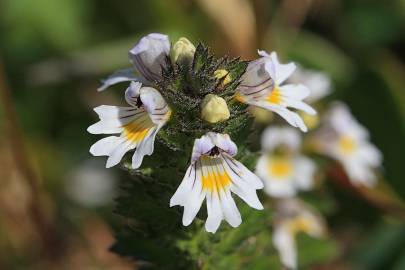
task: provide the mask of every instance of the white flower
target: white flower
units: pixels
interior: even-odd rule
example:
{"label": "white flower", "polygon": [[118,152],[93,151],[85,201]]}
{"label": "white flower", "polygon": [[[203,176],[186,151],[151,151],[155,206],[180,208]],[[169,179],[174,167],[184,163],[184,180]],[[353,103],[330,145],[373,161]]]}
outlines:
{"label": "white flower", "polygon": [[141,87],[142,83],[132,81],[125,93],[126,100],[130,106],[126,107],[110,106],[104,105],[94,108],[95,112],[99,115],[100,121],[88,128],[88,132],[95,134],[113,134],[120,133],[120,136],[111,136],[100,140],[90,147],[90,153],[96,156],[109,156],[106,166],[108,168],[114,166],[120,162],[125,153],[136,148],[132,158],[132,167],[137,168],[141,165],[144,155],[151,155],[153,151],[155,137],[159,130],[169,119],[171,111],[167,104],[161,95],[156,89],[149,87]]}
{"label": "white flower", "polygon": [[[262,136],[262,150],[264,153],[259,159],[256,168],[256,174],[264,181],[264,190],[269,196],[276,197],[290,197],[295,196],[298,190],[308,190],[312,188],[314,180],[314,175],[316,167],[313,161],[299,153],[299,148],[301,144],[301,138],[297,131],[291,128],[286,127],[284,128],[272,127],[266,129]],[[288,150],[288,153],[274,153],[280,148],[285,151]]]}
{"label": "white flower", "polygon": [[302,101],[302,100],[310,95],[309,89],[301,84],[291,84],[281,85],[294,71],[296,67],[294,63],[284,64],[280,64],[277,57],[276,53],[272,52],[270,55],[263,51],[258,52],[262,57],[254,61],[250,62],[238,88],[235,97],[240,102],[260,107],[275,112],[285,119],[288,123],[295,127],[299,127],[303,131],[307,131],[307,128],[299,115],[287,108],[289,107],[301,110],[312,115],[317,113],[314,109]]}
{"label": "white flower", "polygon": [[[170,42],[167,35],[156,33],[152,33],[140,39],[140,41],[129,51],[129,58],[134,67],[129,69],[120,70],[112,74],[106,79],[102,81],[102,86],[98,88],[98,92],[106,89],[110,86],[121,82],[130,81],[139,81],[145,84],[150,85],[157,81],[161,78],[162,66],[166,66],[166,60],[169,54],[170,48]],[[135,76],[135,72],[139,73],[139,77]]]}
{"label": "white flower", "polygon": [[208,217],[205,224],[205,228],[209,232],[215,233],[224,218],[233,228],[239,226],[241,222],[241,216],[232,197],[231,192],[235,193],[251,207],[257,209],[264,209],[257,196],[256,190],[261,189],[263,185],[259,178],[252,173],[242,164],[233,158],[237,151],[237,147],[227,134],[221,134],[210,132],[195,141],[190,165],[183,180],[170,201],[170,206],[179,205],[184,207],[183,220],[183,225],[188,226],[193,220],[197,214],[205,197],[207,207]]}
{"label": "white flower", "polygon": [[322,72],[307,69],[301,68],[303,67],[298,67],[288,80],[288,83],[296,84],[301,83],[308,87],[311,91],[310,95],[305,99],[309,103],[313,103],[323,98],[328,95],[332,92],[331,85],[331,80],[329,76]]}
{"label": "white flower", "polygon": [[256,174],[264,181],[265,191],[267,194],[273,197],[290,197],[295,196],[298,190],[308,190],[312,188],[313,184],[315,168],[314,163],[309,159],[303,156],[289,157],[280,157],[273,155],[262,155],[259,160],[256,170]]}
{"label": "white flower", "polygon": [[289,150],[294,151],[298,151],[301,146],[301,138],[300,134],[291,128],[285,127],[279,127],[273,126],[265,129],[263,132],[261,139],[261,147],[262,151],[270,152],[276,150],[277,147],[284,146],[288,147]]}
{"label": "white flower", "polygon": [[374,145],[369,142],[369,134],[367,130],[357,122],[351,114],[347,106],[341,103],[335,103],[330,109],[324,120],[324,125],[316,135],[319,151],[339,161],[343,166],[352,182],[358,184],[362,184],[369,187],[374,186],[377,180],[373,170],[381,165],[382,160],[382,156],[380,152]]}
{"label": "white flower", "polygon": [[283,200],[279,202],[276,214],[276,219],[273,234],[273,243],[280,255],[283,265],[289,269],[297,269],[297,251],[295,238],[297,234],[302,232],[314,237],[319,238],[325,235],[326,227],[323,220],[319,214],[312,209],[302,203],[301,201],[293,199],[289,199],[287,200]]}

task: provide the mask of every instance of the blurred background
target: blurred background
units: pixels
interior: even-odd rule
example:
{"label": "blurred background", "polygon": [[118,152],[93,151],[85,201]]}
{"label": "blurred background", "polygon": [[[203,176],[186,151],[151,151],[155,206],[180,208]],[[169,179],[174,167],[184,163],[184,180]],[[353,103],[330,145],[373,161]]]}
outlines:
{"label": "blurred background", "polygon": [[141,36],[151,32],[167,33],[173,41],[182,36],[186,36],[195,43],[202,40],[218,54],[227,54],[248,59],[256,58],[256,49],[277,50],[283,59],[296,61],[307,67],[323,71],[332,78],[334,93],[331,99],[341,99],[349,104],[355,117],[370,130],[372,140],[384,154],[384,193],[363,197],[341,187],[336,187],[335,201],[338,206],[327,218],[333,236],[337,238],[339,249],[330,261],[312,269],[405,269],[405,231],[402,201],[405,197],[405,12],[405,0],[286,0],[282,1],[260,0],[144,0],[140,1],[86,0],[1,0],[0,8],[0,269],[133,269],[132,263],[109,252],[109,248],[114,241],[113,228],[125,221],[113,213],[113,200],[120,182],[126,180],[126,173],[118,169],[104,169],[105,158],[91,158],[88,149],[99,137],[88,134],[85,129],[97,119],[92,108],[101,104],[122,104],[123,85],[101,93],[95,92],[100,80],[117,69],[129,67],[127,52]]}

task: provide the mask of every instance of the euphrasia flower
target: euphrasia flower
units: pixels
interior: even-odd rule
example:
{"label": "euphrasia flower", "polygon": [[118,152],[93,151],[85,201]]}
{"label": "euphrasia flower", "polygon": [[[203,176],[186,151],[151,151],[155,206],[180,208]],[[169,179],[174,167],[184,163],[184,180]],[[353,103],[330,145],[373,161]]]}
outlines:
{"label": "euphrasia flower", "polygon": [[300,110],[312,115],[317,113],[314,109],[302,101],[302,100],[310,95],[309,89],[301,84],[288,84],[282,85],[285,80],[293,73],[296,67],[294,63],[284,64],[280,64],[277,57],[276,53],[272,52],[270,55],[263,51],[259,51],[260,58],[254,61],[250,62],[238,88],[235,97],[240,102],[259,107],[275,112],[285,119],[288,123],[295,127],[299,127],[303,131],[308,131],[302,119],[297,113],[287,109],[292,108]]}
{"label": "euphrasia flower", "polygon": [[308,190],[313,187],[315,168],[314,162],[308,158],[300,154],[301,138],[299,133],[294,129],[287,127],[269,127],[264,132],[262,136],[262,149],[263,153],[259,159],[256,168],[256,174],[264,181],[264,190],[269,196],[276,197],[290,197],[296,195],[298,190]]}
{"label": "euphrasia flower", "polygon": [[119,163],[124,155],[129,151],[135,149],[132,159],[132,167],[137,168],[141,165],[144,155],[152,155],[156,135],[161,128],[169,119],[171,112],[167,104],[161,95],[156,89],[149,87],[142,87],[142,83],[132,81],[125,93],[125,99],[130,106],[124,107],[103,105],[95,108],[95,111],[101,120],[88,128],[88,132],[95,134],[120,134],[120,136],[110,136],[100,140],[90,147],[90,153],[96,156],[108,156],[106,167],[108,168],[114,166]]}
{"label": "euphrasia flower", "polygon": [[325,235],[326,227],[322,218],[315,210],[310,208],[300,201],[295,199],[289,199],[285,200],[278,202],[273,235],[273,243],[280,255],[283,265],[289,269],[297,269],[297,250],[295,238],[298,233],[306,233],[312,237],[319,238]]}
{"label": "euphrasia flower", "polygon": [[98,92],[106,89],[110,86],[121,82],[132,81],[139,81],[147,85],[152,85],[161,78],[162,66],[165,66],[170,50],[170,42],[167,35],[156,33],[152,33],[140,39],[140,41],[129,51],[130,62],[133,64],[133,68],[121,70],[114,73],[104,80],[102,86],[98,88]]}
{"label": "euphrasia flower", "polygon": [[211,132],[195,140],[191,160],[191,164],[187,171],[185,176],[177,190],[170,201],[170,206],[179,205],[184,207],[183,220],[183,225],[188,226],[193,220],[197,214],[205,198],[207,207],[208,217],[205,224],[205,228],[209,232],[215,233],[224,218],[233,228],[239,226],[241,222],[241,216],[237,208],[231,193],[235,193],[251,207],[257,209],[264,209],[257,196],[256,190],[261,189],[263,185],[259,178],[252,173],[242,164],[233,158],[237,152],[237,147],[227,134],[221,134]]}
{"label": "euphrasia flower", "polygon": [[374,185],[377,179],[374,173],[374,169],[380,166],[382,161],[382,156],[380,152],[374,145],[369,142],[369,134],[367,130],[357,122],[351,114],[347,106],[341,103],[334,103],[324,119],[324,125],[315,136],[315,142],[319,151],[339,161],[343,166],[352,182],[357,184],[361,184],[369,187]]}

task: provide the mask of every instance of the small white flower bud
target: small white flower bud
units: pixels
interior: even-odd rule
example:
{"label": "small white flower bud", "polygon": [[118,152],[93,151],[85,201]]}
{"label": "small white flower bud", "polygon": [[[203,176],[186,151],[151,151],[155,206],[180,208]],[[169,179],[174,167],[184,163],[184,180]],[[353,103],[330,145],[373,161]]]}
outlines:
{"label": "small white flower bud", "polygon": [[170,53],[170,57],[173,63],[176,63],[191,62],[193,59],[196,48],[195,47],[187,38],[183,37],[182,36],[172,47]]}
{"label": "small white flower bud", "polygon": [[209,94],[207,95],[206,95],[201,105],[202,110],[201,111],[201,118],[210,123],[215,123],[227,120],[230,116],[230,113],[227,105],[225,100],[222,98],[213,94]]}

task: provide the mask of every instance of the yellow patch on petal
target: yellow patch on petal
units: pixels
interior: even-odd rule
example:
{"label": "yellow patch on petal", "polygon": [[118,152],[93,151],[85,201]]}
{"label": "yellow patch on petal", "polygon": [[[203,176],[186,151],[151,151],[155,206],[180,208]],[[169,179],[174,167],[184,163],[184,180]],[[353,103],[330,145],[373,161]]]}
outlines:
{"label": "yellow patch on petal", "polygon": [[269,174],[274,177],[278,179],[284,179],[291,175],[293,170],[293,165],[290,159],[286,158],[272,158],[268,165]]}
{"label": "yellow patch on petal", "polygon": [[234,94],[234,99],[235,99],[240,102],[242,103],[246,103],[246,99],[243,95],[238,92],[236,92],[235,96]]}
{"label": "yellow patch on petal", "polygon": [[217,192],[220,190],[225,188],[230,185],[231,181],[230,177],[225,170],[220,170],[219,166],[222,166],[220,159],[216,157],[202,156],[201,159],[202,165],[205,169],[203,170],[202,177],[202,187],[210,192]]}
{"label": "yellow patch on petal", "polygon": [[163,120],[165,121],[169,121],[172,115],[172,111],[169,107],[169,109],[165,115]]}
{"label": "yellow patch on petal", "polygon": [[280,104],[282,100],[282,97],[280,89],[276,86],[267,97],[267,101],[274,104]]}
{"label": "yellow patch on petal", "polygon": [[126,138],[130,141],[137,144],[143,140],[144,140],[149,130],[155,126],[155,125],[151,120],[147,113],[143,113],[145,114],[141,116],[135,120],[130,122],[124,126],[122,127],[124,128],[123,133]]}
{"label": "yellow patch on petal", "polygon": [[356,147],[356,143],[354,139],[348,136],[343,136],[339,139],[338,144],[338,146],[341,152],[346,155],[350,155],[351,154],[355,151]]}

